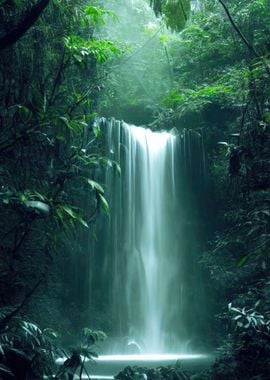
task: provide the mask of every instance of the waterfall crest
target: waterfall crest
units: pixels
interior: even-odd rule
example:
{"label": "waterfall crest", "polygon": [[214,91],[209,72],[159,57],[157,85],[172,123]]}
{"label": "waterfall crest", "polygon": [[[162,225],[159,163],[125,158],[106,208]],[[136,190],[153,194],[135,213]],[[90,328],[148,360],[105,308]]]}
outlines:
{"label": "waterfall crest", "polygon": [[[200,165],[196,169],[197,177],[201,177],[198,173],[203,172],[202,145],[201,140],[176,136],[167,132],[153,132],[147,129],[112,120],[101,120],[101,127],[106,136],[107,154],[121,165],[121,177],[117,178],[111,169],[107,170],[104,186],[111,209],[110,217],[101,219],[98,241],[99,268],[102,268],[102,287],[106,301],[111,312],[113,322],[117,335],[125,337],[146,353],[160,353],[172,351],[176,349],[186,351],[189,342],[194,337],[191,314],[195,312],[194,304],[194,279],[197,274],[194,268],[194,234],[191,211],[196,206],[191,204],[193,199],[192,190],[188,185],[188,177],[192,176],[194,165]],[[194,162],[193,152],[198,158]]]}

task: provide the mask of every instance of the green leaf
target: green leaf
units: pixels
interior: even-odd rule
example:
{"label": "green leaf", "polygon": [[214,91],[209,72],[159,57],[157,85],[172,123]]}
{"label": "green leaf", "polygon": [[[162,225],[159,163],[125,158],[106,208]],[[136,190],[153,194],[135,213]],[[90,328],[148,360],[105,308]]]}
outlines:
{"label": "green leaf", "polygon": [[87,179],[88,184],[92,187],[92,189],[97,191],[98,193],[103,194],[104,194],[104,190],[100,184],[95,181],[91,180],[92,179]]}
{"label": "green leaf", "polygon": [[44,334],[50,338],[56,339],[60,337],[60,334],[56,331],[51,328],[45,328],[43,331]]}
{"label": "green leaf", "polygon": [[59,119],[64,122],[65,125],[69,128],[71,128],[70,122],[69,121],[66,117],[62,116],[60,116]]}
{"label": "green leaf", "polygon": [[63,223],[65,219],[66,219],[63,213],[63,212],[67,214],[72,219],[69,219],[69,223],[72,223],[74,226],[73,222],[78,222],[87,228],[89,227],[86,221],[82,218],[80,210],[68,205],[58,205],[56,209],[56,213],[59,218]]}
{"label": "green leaf", "polygon": [[150,5],[153,9],[157,16],[163,14],[164,16],[165,22],[168,27],[175,31],[180,32],[185,26],[191,10],[190,0],[150,0]]}
{"label": "green leaf", "polygon": [[23,320],[22,326],[23,330],[24,330],[30,335],[41,335],[42,333],[42,332],[38,326],[33,323],[28,322],[24,321]]}
{"label": "green leaf", "polygon": [[39,201],[26,201],[25,203],[27,207],[34,208],[47,214],[50,212],[50,206],[46,203]]}
{"label": "green leaf", "polygon": [[109,16],[113,19],[116,20],[117,18],[114,12],[110,11],[91,5],[92,6],[87,6],[84,10],[84,12],[89,18],[92,23],[97,25],[101,25],[105,24],[105,16]]}
{"label": "green leaf", "polygon": [[56,135],[55,138],[59,141],[65,141],[65,137],[62,135]]}
{"label": "green leaf", "polygon": [[121,169],[120,165],[113,161],[113,168],[115,173],[120,177],[121,175]]}
{"label": "green leaf", "polygon": [[77,219],[84,227],[89,228],[89,226],[86,221],[82,218],[78,216]]}
{"label": "green leaf", "polygon": [[13,378],[15,378],[15,377],[11,370],[3,364],[0,364],[0,374],[3,374],[3,377],[6,373],[7,374]]}
{"label": "green leaf", "polygon": [[95,124],[93,126],[93,131],[96,138],[98,138],[101,134],[101,130],[99,125]]}
{"label": "green leaf", "polygon": [[247,263],[247,261],[251,258],[252,254],[252,253],[249,254],[243,257],[239,260],[237,264],[238,266],[239,267],[240,267]]}
{"label": "green leaf", "polygon": [[[78,36],[72,35],[64,39],[66,47],[70,52],[76,61],[80,63],[84,60],[89,56],[95,59],[97,62],[102,63],[106,61],[110,58],[114,56],[118,56],[124,53],[126,49],[124,45],[118,41],[104,40],[87,40],[82,38]],[[61,119],[65,122],[68,121],[65,117]]]}
{"label": "green leaf", "polygon": [[238,316],[234,317],[234,320],[238,320],[238,319],[242,318],[242,315],[236,315]]}
{"label": "green leaf", "polygon": [[100,193],[98,193],[98,197],[100,201],[101,205],[101,206],[107,215],[110,213],[108,212],[110,212],[108,203],[104,196]]}
{"label": "green leaf", "polygon": [[68,206],[67,205],[63,205],[61,206],[64,211],[70,216],[74,219],[76,219],[76,215],[72,209]]}
{"label": "green leaf", "polygon": [[100,330],[96,331],[96,332],[98,335],[98,339],[103,341],[103,340],[107,339],[108,335],[107,337],[107,334]]}

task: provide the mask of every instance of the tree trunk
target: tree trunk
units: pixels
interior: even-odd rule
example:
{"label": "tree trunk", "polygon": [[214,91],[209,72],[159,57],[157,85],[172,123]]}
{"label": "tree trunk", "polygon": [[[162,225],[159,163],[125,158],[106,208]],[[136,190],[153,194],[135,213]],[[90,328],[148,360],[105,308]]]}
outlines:
{"label": "tree trunk", "polygon": [[51,0],[42,0],[32,7],[30,11],[26,14],[24,18],[12,31],[8,33],[4,36],[0,38],[0,50],[2,50],[12,45],[18,41],[31,27],[36,21],[39,17],[43,11],[48,5],[50,1]]}

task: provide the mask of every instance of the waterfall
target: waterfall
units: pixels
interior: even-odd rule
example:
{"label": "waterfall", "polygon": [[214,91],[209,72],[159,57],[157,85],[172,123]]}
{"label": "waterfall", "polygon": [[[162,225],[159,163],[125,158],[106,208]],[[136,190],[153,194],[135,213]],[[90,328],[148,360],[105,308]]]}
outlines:
{"label": "waterfall", "polygon": [[195,198],[196,189],[191,186],[200,186],[204,164],[201,138],[187,132],[181,137],[167,132],[153,132],[147,129],[112,120],[101,120],[102,132],[106,137],[106,150],[111,160],[118,162],[121,167],[121,177],[117,177],[111,168],[107,169],[104,185],[107,198],[111,208],[110,216],[101,218],[97,234],[98,241],[96,249],[98,257],[96,267],[99,272],[96,282],[102,291],[106,306],[109,311],[115,334],[126,339],[126,349],[132,346],[148,353],[159,353],[177,350],[185,351],[194,337],[194,315],[197,311],[202,295],[198,287],[199,275],[196,267],[194,250],[196,245],[195,223],[197,210]]}

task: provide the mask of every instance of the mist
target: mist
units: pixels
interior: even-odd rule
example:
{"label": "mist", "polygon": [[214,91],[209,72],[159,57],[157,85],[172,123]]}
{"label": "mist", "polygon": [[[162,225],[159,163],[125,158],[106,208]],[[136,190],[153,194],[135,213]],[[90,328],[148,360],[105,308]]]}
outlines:
{"label": "mist", "polygon": [[159,18],[155,16],[147,1],[141,0],[123,0],[119,1],[112,1],[104,5],[117,15],[117,20],[110,20],[104,27],[100,29],[100,33],[107,36],[108,38],[122,42],[127,49],[125,54],[112,65],[108,66],[107,75],[105,82],[105,89],[102,93],[99,105],[99,111],[102,116],[111,117],[131,123],[139,125],[151,123],[157,115],[158,111],[158,104],[172,85],[172,76],[170,59],[168,51],[166,47],[166,41],[171,34]]}

